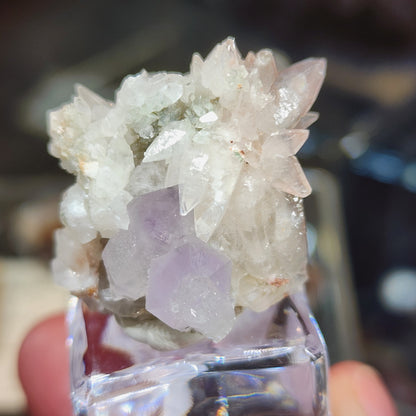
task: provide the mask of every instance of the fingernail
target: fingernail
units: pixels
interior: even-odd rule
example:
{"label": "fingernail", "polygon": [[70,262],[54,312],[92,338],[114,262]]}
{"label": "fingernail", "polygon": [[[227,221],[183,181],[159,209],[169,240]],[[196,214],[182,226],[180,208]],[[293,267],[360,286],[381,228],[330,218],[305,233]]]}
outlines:
{"label": "fingernail", "polygon": [[372,367],[365,365],[361,365],[356,368],[353,376],[354,388],[359,403],[367,416],[398,416],[398,414],[393,403],[393,401],[378,372],[375,371]]}

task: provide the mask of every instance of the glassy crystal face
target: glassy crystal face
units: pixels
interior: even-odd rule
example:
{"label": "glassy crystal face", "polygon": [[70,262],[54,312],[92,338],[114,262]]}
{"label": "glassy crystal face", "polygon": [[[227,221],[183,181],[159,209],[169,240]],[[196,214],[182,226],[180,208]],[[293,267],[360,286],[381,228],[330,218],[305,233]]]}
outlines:
{"label": "glassy crystal face", "polygon": [[298,293],[285,298],[276,305],[261,313],[246,310],[237,317],[232,331],[219,343],[204,339],[190,346],[170,351],[160,351],[127,336],[112,316],[90,311],[81,301],[74,300],[69,316],[71,336],[71,350],[72,398],[76,415],[107,415],[124,416],[130,415],[153,416],[159,415],[178,416],[192,415],[205,416],[213,415],[276,416],[322,416],[328,414],[326,391],[327,362],[326,351],[319,329],[310,313],[304,293]]}

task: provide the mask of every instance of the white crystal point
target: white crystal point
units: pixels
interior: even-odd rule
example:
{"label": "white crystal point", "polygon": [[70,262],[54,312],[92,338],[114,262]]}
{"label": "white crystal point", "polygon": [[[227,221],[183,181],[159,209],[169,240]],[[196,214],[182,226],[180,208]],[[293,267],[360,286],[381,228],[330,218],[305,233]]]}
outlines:
{"label": "white crystal point", "polygon": [[[84,136],[88,132],[90,128],[106,115],[111,108],[111,104],[98,96],[83,86],[78,85],[77,90],[78,94],[74,96],[73,101],[56,110],[49,112],[48,123],[48,132],[51,138],[48,147],[50,153],[54,156],[61,159],[61,163],[63,168],[74,174],[80,173],[82,168],[82,164],[85,160],[81,156],[80,148],[85,149],[89,146]],[[89,158],[89,154],[85,152],[85,157]]]}
{"label": "white crystal point", "polygon": [[[281,192],[274,188],[265,180],[263,174],[257,170],[246,167],[240,178],[236,188],[240,192],[234,192],[225,215],[216,231],[209,241],[210,245],[224,252],[233,261],[233,287],[237,305],[247,306],[257,311],[264,310],[277,301],[278,297],[290,292],[294,287],[298,287],[305,280],[307,255],[303,209],[300,199]],[[239,281],[246,275],[253,277],[248,280]],[[281,290],[276,290],[276,284],[280,284]],[[247,297],[252,289],[253,297]],[[257,301],[259,307],[254,307]]]}
{"label": "white crystal point", "polygon": [[183,77],[179,74],[170,74],[164,73],[148,74],[145,70],[138,74],[126,77],[117,93],[116,100],[116,105],[122,109],[131,123],[135,123],[140,122],[142,117],[146,118],[153,113],[156,113],[176,103],[181,97],[183,93]]}
{"label": "white crystal point", "polygon": [[[77,175],[78,186],[83,189],[71,193],[77,201],[78,206],[83,205],[85,221],[91,224],[95,233],[91,231],[91,237],[99,231],[103,237],[109,237],[121,228],[127,228],[128,222],[126,206],[132,197],[124,190],[134,166],[132,151],[125,138],[125,127],[120,127],[118,123],[113,124],[112,105],[84,87],[78,85],[77,94],[72,102],[49,114],[49,132],[52,139],[49,145],[49,151],[55,156],[60,158],[63,167],[70,172]],[[64,224],[70,225],[80,221],[78,211],[70,209],[65,209]],[[66,207],[71,205],[67,197]],[[80,199],[81,194],[84,200]]]}
{"label": "white crystal point", "polygon": [[311,187],[296,157],[290,156],[285,158],[281,157],[271,157],[271,155],[266,153],[262,153],[261,162],[263,171],[266,172],[267,178],[271,185],[277,189],[302,198],[308,196],[311,192]]}
{"label": "white crystal point", "polygon": [[143,163],[137,166],[136,166],[129,179],[129,182],[126,189],[132,196],[137,196],[159,190],[163,188],[167,170],[167,165],[163,160],[158,162],[150,163]]}
{"label": "white crystal point", "polygon": [[[180,211],[182,215],[185,215],[192,211],[203,199],[207,191],[208,185],[209,187],[208,179],[201,175],[192,175],[185,181],[179,184]],[[199,168],[200,170],[204,169],[204,166],[208,160],[208,156],[204,154],[197,159],[200,163]]]}
{"label": "white crystal point", "polygon": [[316,121],[317,121],[319,117],[319,113],[311,111],[302,116],[301,118],[297,124],[295,128],[298,129],[306,129]]}
{"label": "white crystal point", "polygon": [[278,71],[275,58],[273,52],[267,49],[264,49],[255,54],[253,52],[249,52],[245,60],[245,65],[249,70],[257,73],[261,81],[263,88],[265,92],[269,92],[271,87],[278,77]]}
{"label": "white crystal point", "polygon": [[280,74],[279,79],[273,87],[275,89],[277,98],[277,107],[274,116],[276,124],[281,128],[288,128],[295,125],[298,120],[308,112],[316,98],[322,85],[326,70],[326,59],[309,58],[293,65],[284,70]]}
{"label": "white crystal point", "polygon": [[193,133],[193,129],[188,120],[182,120],[184,121],[170,122],[153,141],[151,145],[147,149],[144,155],[143,162],[147,162],[158,161],[171,158],[174,146],[181,141],[191,137]]}
{"label": "white crystal point", "polygon": [[211,91],[214,97],[219,97],[228,105],[228,94],[233,95],[237,89],[241,88],[241,83],[244,83],[248,73],[244,65],[233,38],[229,38],[215,47],[207,57],[200,69],[201,83],[203,87]]}
{"label": "white crystal point", "polygon": [[101,246],[98,240],[94,240],[87,244],[82,244],[77,238],[76,232],[68,228],[63,229],[58,229],[55,233],[55,241],[56,257],[51,264],[53,274],[56,283],[68,289],[73,292],[80,293],[91,290],[95,293],[97,289],[99,260],[101,251]]}
{"label": "white crystal point", "polygon": [[265,140],[262,147],[262,155],[278,155],[284,157],[292,156],[296,154],[300,149],[306,141],[309,135],[309,130],[304,130],[297,129],[293,130],[283,130],[272,133],[270,137]]}
{"label": "white crystal point", "polygon": [[208,144],[196,144],[182,157],[180,175],[180,196],[181,212],[185,214],[194,208],[196,236],[206,242],[218,226],[226,210],[227,205],[236,184],[242,166],[241,158],[223,147],[221,142],[214,141]]}
{"label": "white crystal point", "polygon": [[82,244],[89,242],[96,237],[97,233],[90,219],[88,211],[86,193],[79,184],[75,184],[66,190],[63,196],[60,208],[60,214],[62,222],[66,224],[72,231],[72,232]]}
{"label": "white crystal point", "polygon": [[92,111],[91,116],[93,122],[102,118],[106,115],[108,111],[108,107],[111,106],[111,103],[81,84],[76,84],[75,89],[76,93],[80,99],[86,103]]}

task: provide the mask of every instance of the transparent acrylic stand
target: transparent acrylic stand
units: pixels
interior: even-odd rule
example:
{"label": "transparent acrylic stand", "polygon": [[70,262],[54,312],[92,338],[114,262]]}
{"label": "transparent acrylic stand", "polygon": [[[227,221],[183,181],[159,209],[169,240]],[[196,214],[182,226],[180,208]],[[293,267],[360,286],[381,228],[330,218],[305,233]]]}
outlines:
{"label": "transparent acrylic stand", "polygon": [[180,416],[184,415],[213,416],[281,416],[315,416],[328,415],[327,390],[327,352],[321,333],[311,313],[304,292],[285,298],[265,312],[257,313],[246,310],[239,315],[231,333],[219,343],[203,340],[185,348],[168,351],[158,351],[127,336],[111,315],[90,311],[84,303],[76,298],[72,298],[68,316],[70,335],[70,354],[72,399],[75,415],[101,415]]}

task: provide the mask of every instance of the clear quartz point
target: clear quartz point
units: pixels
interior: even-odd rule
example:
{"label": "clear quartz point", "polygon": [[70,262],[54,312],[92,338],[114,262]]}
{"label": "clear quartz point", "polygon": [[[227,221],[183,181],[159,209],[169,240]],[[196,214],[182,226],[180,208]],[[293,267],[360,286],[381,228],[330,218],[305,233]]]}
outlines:
{"label": "clear quartz point", "polygon": [[128,336],[117,323],[113,316],[91,311],[82,300],[72,299],[69,315],[72,401],[76,415],[101,415],[180,416],[184,415],[213,416],[319,416],[328,415],[327,393],[326,389],[328,361],[326,348],[320,331],[315,320],[311,314],[305,294],[300,292],[285,298],[262,313],[246,309],[239,313],[232,330],[224,339],[217,343],[202,337],[191,345],[173,350],[159,351]]}

